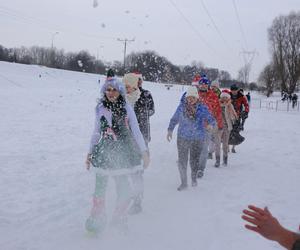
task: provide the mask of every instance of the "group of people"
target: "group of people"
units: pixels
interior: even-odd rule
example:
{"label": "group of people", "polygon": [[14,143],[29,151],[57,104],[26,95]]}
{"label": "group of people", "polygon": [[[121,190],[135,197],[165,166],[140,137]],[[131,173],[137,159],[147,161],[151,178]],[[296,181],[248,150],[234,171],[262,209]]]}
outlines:
{"label": "group of people", "polygon": [[[92,165],[96,173],[96,180],[91,213],[86,222],[86,231],[98,234],[104,231],[107,223],[107,218],[105,210],[105,196],[109,176],[112,176],[116,184],[117,200],[111,223],[123,232],[127,230],[127,214],[136,214],[142,212],[143,189],[143,171],[149,165],[150,157],[148,145],[151,139],[150,132],[150,118],[155,112],[154,103],[151,93],[142,87],[142,75],[138,73],[126,73],[121,81],[116,78],[113,71],[109,70],[104,84],[101,89],[101,96],[95,110],[95,126],[86,160],[87,170]],[[223,151],[223,165],[228,165],[229,144],[234,145],[241,143],[244,139],[239,133],[243,128],[249,112],[249,107],[247,99],[236,85],[232,85],[229,90],[220,90],[218,81],[211,83],[205,75],[197,75],[180,100],[177,108],[169,123],[167,135],[167,140],[171,141],[174,128],[178,124],[177,140],[178,158],[178,165],[181,183],[177,191],[181,191],[187,188],[187,170],[188,158],[190,163],[192,186],[197,186],[197,178],[203,177],[207,159],[211,159],[215,153],[215,167],[220,167],[221,144]],[[269,212],[268,208],[262,209],[251,204],[244,212],[242,218],[249,223],[246,228],[260,234],[265,238],[276,241],[287,249],[300,250],[300,235],[282,227],[276,218]],[[235,153],[234,147],[231,152]]]}
{"label": "group of people", "polygon": [[286,101],[292,102],[292,108],[295,108],[297,106],[298,100],[298,95],[296,93],[292,94],[289,94],[285,92],[283,92],[281,93],[282,99],[281,99],[283,102]]}
{"label": "group of people", "polygon": [[214,166],[218,168],[221,164],[221,145],[223,153],[223,165],[228,166],[228,160],[229,144],[233,145],[232,152],[236,153],[235,146],[243,142],[244,138],[238,133],[244,129],[244,125],[249,113],[249,107],[247,99],[236,85],[232,85],[230,90],[225,89],[221,91],[218,82],[210,82],[206,75],[197,75],[182,97],[176,110],[169,123],[167,135],[167,140],[171,141],[174,128],[178,123],[177,137],[178,165],[181,183],[178,188],[178,192],[188,187],[187,172],[188,158],[191,168],[191,186],[197,186],[197,178],[202,178],[205,170],[207,159],[212,159],[215,153],[215,162]]}

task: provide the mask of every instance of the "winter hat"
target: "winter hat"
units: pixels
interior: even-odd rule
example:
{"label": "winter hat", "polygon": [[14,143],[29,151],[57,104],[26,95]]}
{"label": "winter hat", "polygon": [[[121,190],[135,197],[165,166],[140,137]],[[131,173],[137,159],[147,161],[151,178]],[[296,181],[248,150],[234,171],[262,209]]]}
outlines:
{"label": "winter hat", "polygon": [[197,86],[199,83],[200,78],[201,78],[199,74],[196,74],[193,79],[192,82],[191,86],[192,85],[193,86]]}
{"label": "winter hat", "polygon": [[210,81],[205,74],[202,74],[200,79],[198,83],[198,84],[203,85],[201,84],[209,85],[212,83]]}
{"label": "winter hat", "polygon": [[194,86],[189,86],[186,93],[186,97],[191,96],[198,98],[199,98],[198,89]]}
{"label": "winter hat", "polygon": [[113,69],[109,69],[107,72],[107,78],[110,77],[114,77],[115,75],[114,70]]}
{"label": "winter hat", "polygon": [[103,97],[108,87],[111,87],[117,90],[124,98],[125,100],[126,92],[125,87],[123,83],[115,77],[111,77],[107,79],[106,80],[104,84],[101,89],[101,93]]}
{"label": "winter hat", "polygon": [[126,85],[128,85],[133,88],[138,88],[138,85],[139,75],[134,73],[127,73],[129,74],[125,74],[123,78],[123,83]]}
{"label": "winter hat", "polygon": [[239,89],[237,85],[236,84],[232,84],[234,85],[231,85],[230,90],[233,91],[238,90]]}
{"label": "winter hat", "polygon": [[230,99],[231,98],[230,93],[227,92],[229,91],[224,90],[226,91],[223,90],[220,96],[220,98],[225,98]]}
{"label": "winter hat", "polygon": [[215,87],[220,88],[220,85],[218,81],[214,81],[211,83],[211,87]]}

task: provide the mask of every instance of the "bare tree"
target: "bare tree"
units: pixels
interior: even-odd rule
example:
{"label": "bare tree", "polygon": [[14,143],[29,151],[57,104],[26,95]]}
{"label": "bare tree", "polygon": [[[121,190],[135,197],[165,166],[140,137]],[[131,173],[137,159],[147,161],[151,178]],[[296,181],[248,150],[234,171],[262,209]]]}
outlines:
{"label": "bare tree", "polygon": [[240,69],[238,72],[238,80],[244,83],[245,84],[249,83],[248,82],[250,72],[251,68],[251,64],[249,63],[246,64],[241,68]]}
{"label": "bare tree", "polygon": [[275,69],[278,71],[278,75],[281,83],[281,90],[286,92],[290,94],[294,92],[298,81],[300,77],[300,12],[292,12],[287,16],[280,16],[275,19],[272,24],[268,31],[269,38],[274,64]]}
{"label": "bare tree", "polygon": [[276,73],[276,70],[272,64],[268,64],[268,65],[264,67],[263,71],[261,72],[258,80],[261,85],[265,87],[267,97],[269,97],[273,92],[276,86],[278,77]]}

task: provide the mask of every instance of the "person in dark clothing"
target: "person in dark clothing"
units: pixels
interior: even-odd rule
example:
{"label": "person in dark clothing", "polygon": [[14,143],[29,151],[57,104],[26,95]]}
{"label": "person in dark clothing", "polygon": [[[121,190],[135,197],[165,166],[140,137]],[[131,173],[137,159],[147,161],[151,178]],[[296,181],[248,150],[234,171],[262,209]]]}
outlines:
{"label": "person in dark clothing", "polygon": [[[144,138],[149,153],[148,145],[151,139],[150,128],[150,116],[154,115],[155,111],[154,102],[150,91],[143,89],[141,85],[142,80],[142,76],[139,74],[133,73],[125,74],[123,80],[125,84],[127,94],[126,95],[128,102],[134,109],[136,115],[140,130]],[[142,202],[144,190],[143,169],[132,174],[131,177],[132,183],[134,187],[134,193],[133,202],[129,210],[129,214],[136,214],[142,212]]]}
{"label": "person in dark clothing", "polygon": [[248,92],[246,96],[249,106],[250,105],[251,99],[250,92]]}
{"label": "person in dark clothing", "polygon": [[296,93],[294,93],[292,97],[292,108],[296,108],[294,107],[298,105],[297,104],[298,97]]}
{"label": "person in dark clothing", "polygon": [[277,242],[282,246],[289,250],[300,250],[300,234],[296,233],[284,228],[274,216],[270,212],[267,207],[263,209],[249,204],[248,209],[243,210],[242,219],[246,221],[251,223],[251,225],[245,225],[246,229],[256,232],[265,238]]}
{"label": "person in dark clothing", "polygon": [[151,141],[150,126],[150,118],[155,112],[155,108],[153,98],[150,91],[146,90],[147,89],[142,88],[142,76],[140,75],[139,74],[138,87],[141,93],[140,97],[135,104],[134,110],[135,110],[140,128],[141,131],[144,137],[146,144],[147,144]]}
{"label": "person in dark clothing", "polygon": [[[247,99],[242,93],[239,89],[237,85],[233,84],[230,89],[231,91],[230,96],[231,94],[231,100],[238,117],[238,118],[236,122],[233,127],[235,128],[233,129],[244,130],[244,125],[245,121],[248,117],[249,109],[249,107]],[[233,146],[232,149],[232,153],[235,153],[235,146]]]}
{"label": "person in dark clothing", "polygon": [[110,78],[115,77],[115,73],[114,70],[110,68],[111,69],[108,69],[107,73],[106,77],[107,75],[107,78]]}

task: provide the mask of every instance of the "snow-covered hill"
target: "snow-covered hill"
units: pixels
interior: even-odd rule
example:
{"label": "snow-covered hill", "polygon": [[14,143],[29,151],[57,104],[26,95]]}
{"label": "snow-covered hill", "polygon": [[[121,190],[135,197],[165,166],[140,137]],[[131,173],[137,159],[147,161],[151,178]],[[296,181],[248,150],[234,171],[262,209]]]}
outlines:
{"label": "snow-covered hill", "polygon": [[[92,239],[85,236],[84,222],[89,214],[94,186],[94,175],[85,170],[84,162],[94,122],[94,109],[100,88],[98,80],[104,78],[97,75],[51,69],[44,67],[15,64],[0,62],[0,249],[7,250],[79,250],[83,249],[162,250],[214,250],[225,249],[229,250],[278,249],[277,245],[245,230],[241,218],[241,211],[250,203],[269,207],[285,226],[295,230],[300,222],[300,192],[300,132],[299,128],[300,118],[299,112],[292,113],[253,109],[246,123],[244,135],[247,140],[237,148],[237,154],[229,154],[229,166],[215,169],[212,160],[208,161],[207,169],[204,177],[196,188],[190,188],[184,192],[179,192],[175,189],[180,182],[176,162],[177,157],[176,140],[168,143],[166,139],[166,130],[170,118],[175,110],[183,90],[179,85],[168,90],[162,85],[151,83],[145,83],[145,88],[151,90],[156,104],[156,113],[152,119],[151,164],[145,173],[145,196],[143,213],[129,218],[129,234],[125,236],[107,233],[101,238]],[[110,183],[110,190],[107,195],[109,206],[113,207],[115,197],[114,184]]]}

